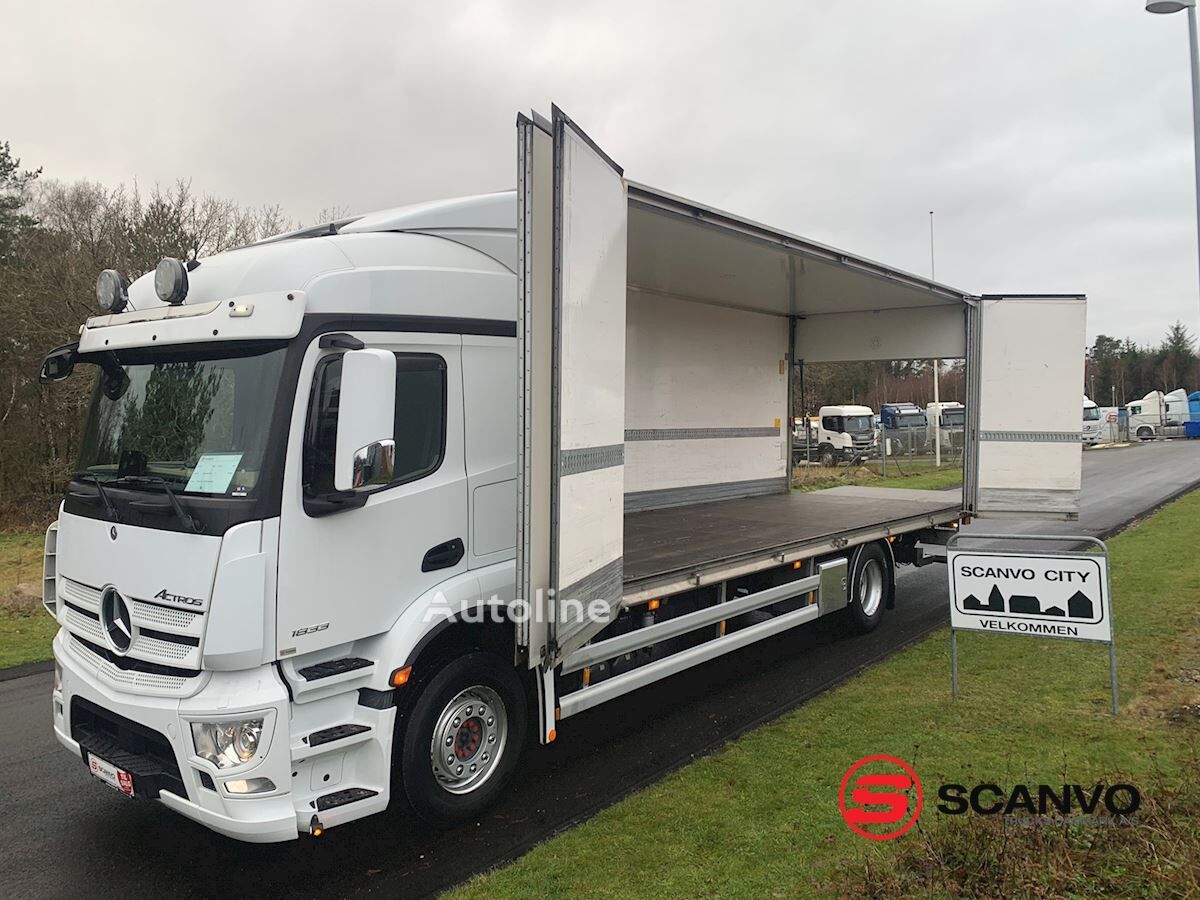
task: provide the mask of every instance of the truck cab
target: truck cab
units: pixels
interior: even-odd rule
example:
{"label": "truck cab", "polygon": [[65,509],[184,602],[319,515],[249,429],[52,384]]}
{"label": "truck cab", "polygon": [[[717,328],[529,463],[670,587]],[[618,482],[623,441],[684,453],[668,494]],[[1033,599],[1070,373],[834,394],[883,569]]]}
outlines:
{"label": "truck cab", "polygon": [[1085,395],[1083,399],[1082,420],[1082,443],[1088,446],[1097,444],[1101,442],[1101,433],[1100,410],[1096,403]]}
{"label": "truck cab", "polygon": [[928,433],[928,420],[924,411],[914,403],[906,402],[884,403],[880,408],[880,417],[884,440],[890,454],[901,455],[923,452],[925,447]]}
{"label": "truck cab", "polygon": [[1139,440],[1149,440],[1160,437],[1181,437],[1184,433],[1184,424],[1190,420],[1189,400],[1184,389],[1177,389],[1167,393],[1156,390],[1150,392],[1140,400],[1127,404],[1129,433]]}
{"label": "truck cab", "polygon": [[[125,792],[156,799],[220,832],[248,840],[275,841],[382,809],[388,798],[396,711],[393,691],[434,627],[395,627],[407,615],[427,615],[436,592],[446,614],[483,596],[511,595],[517,394],[513,311],[516,202],[511,192],[388,211],[190,262],[168,260],[127,286],[117,272],[100,277],[107,314],[88,319],[76,344],[51,353],[43,367],[42,381],[63,380],[74,368],[95,374],[78,467],[47,545],[46,605],[58,619],[54,720],[57,739],[98,773],[120,768]],[[443,703],[449,719],[469,724],[461,746],[408,792],[433,797],[437,776],[453,788],[490,780],[504,761],[497,749],[524,725],[512,670]]]}
{"label": "truck cab", "polygon": [[870,453],[876,445],[876,432],[874,426],[874,413],[869,407],[857,405],[822,406],[818,411],[816,437],[819,462],[824,466],[832,466],[840,462],[860,458]]}
{"label": "truck cab", "polygon": [[926,445],[933,445],[936,431],[940,430],[938,437],[942,448],[946,450],[961,450],[963,446],[966,414],[965,406],[957,400],[937,403],[929,403],[926,408],[927,428]]}

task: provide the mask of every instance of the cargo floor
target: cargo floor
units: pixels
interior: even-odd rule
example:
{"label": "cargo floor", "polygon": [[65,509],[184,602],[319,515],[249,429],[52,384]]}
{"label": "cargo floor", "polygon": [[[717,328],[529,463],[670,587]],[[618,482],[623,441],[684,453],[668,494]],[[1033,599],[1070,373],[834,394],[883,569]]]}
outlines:
{"label": "cargo floor", "polygon": [[920,518],[939,524],[955,519],[961,508],[960,490],[932,491],[860,487],[842,487],[813,492],[768,495],[629,513],[624,518],[624,577],[627,590],[642,583],[673,575],[686,575],[718,564],[732,563],[858,530]]}

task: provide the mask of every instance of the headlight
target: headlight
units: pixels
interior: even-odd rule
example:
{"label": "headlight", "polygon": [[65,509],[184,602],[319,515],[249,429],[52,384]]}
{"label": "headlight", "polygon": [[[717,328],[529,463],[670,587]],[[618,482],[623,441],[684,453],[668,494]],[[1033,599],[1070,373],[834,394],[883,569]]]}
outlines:
{"label": "headlight", "polygon": [[220,769],[241,765],[254,759],[258,752],[265,718],[260,717],[251,719],[216,722],[191,722],[192,736],[197,755],[213,763]]}
{"label": "headlight", "polygon": [[62,688],[62,671],[61,666],[57,660],[54,661],[54,669],[53,690],[56,692],[61,692]]}

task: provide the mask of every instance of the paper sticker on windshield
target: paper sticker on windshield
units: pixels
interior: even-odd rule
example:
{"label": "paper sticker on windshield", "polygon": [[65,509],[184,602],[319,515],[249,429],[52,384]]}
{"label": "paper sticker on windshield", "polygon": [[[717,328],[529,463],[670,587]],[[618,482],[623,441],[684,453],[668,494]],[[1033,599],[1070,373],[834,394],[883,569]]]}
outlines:
{"label": "paper sticker on windshield", "polygon": [[214,453],[201,456],[185,488],[186,492],[198,492],[214,494],[224,494],[228,489],[242,457],[243,453]]}

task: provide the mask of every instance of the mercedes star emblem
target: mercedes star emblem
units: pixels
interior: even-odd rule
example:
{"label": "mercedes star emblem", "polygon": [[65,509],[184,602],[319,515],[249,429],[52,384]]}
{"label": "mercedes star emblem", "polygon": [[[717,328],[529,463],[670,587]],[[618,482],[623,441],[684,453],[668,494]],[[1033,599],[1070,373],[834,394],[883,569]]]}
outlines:
{"label": "mercedes star emblem", "polygon": [[106,640],[110,648],[120,656],[128,652],[134,637],[134,629],[129,608],[124,598],[114,587],[109,586],[104,591],[101,598],[100,619]]}

